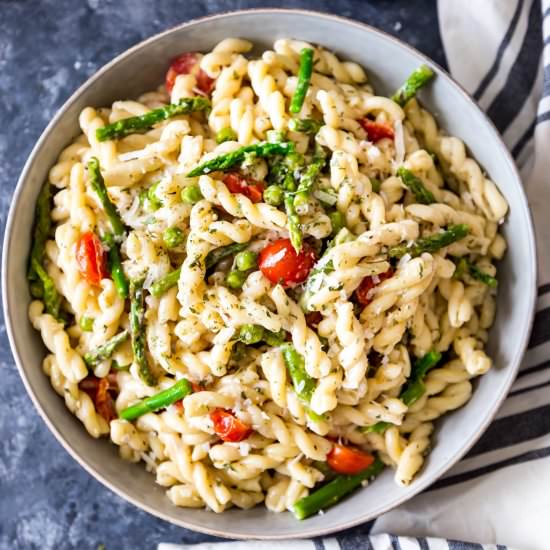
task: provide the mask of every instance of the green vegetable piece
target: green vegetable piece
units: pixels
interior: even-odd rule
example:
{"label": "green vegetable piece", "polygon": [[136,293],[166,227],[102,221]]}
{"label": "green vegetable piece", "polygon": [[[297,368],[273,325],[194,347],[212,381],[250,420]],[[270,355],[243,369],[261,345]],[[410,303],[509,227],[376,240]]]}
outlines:
{"label": "green vegetable piece", "polygon": [[435,75],[432,69],[426,65],[422,65],[413,71],[401,87],[396,92],[391,99],[403,107],[409,100],[415,96],[419,89],[426,85]]}
{"label": "green vegetable piece", "polygon": [[240,252],[235,256],[235,267],[240,271],[247,271],[257,267],[258,254],[254,252],[249,250],[244,251]]}
{"label": "green vegetable piece", "polygon": [[151,210],[154,211],[158,210],[162,206],[162,202],[160,198],[156,194],[156,192],[160,182],[155,182],[157,183],[152,184],[147,191],[147,198],[150,204]]}
{"label": "green vegetable piece", "polygon": [[194,204],[202,200],[203,196],[199,186],[196,184],[194,184],[184,188],[181,192],[181,197],[183,202],[189,204]]}
{"label": "green vegetable piece", "polygon": [[207,255],[205,261],[205,267],[207,271],[212,268],[224,259],[234,255],[240,252],[245,249],[248,245],[248,243],[234,243],[211,250]]}
{"label": "green vegetable piece", "polygon": [[286,155],[294,150],[294,146],[292,142],[285,142],[275,143],[263,142],[261,143],[248,145],[231,152],[213,158],[199,165],[186,175],[189,177],[195,177],[215,171],[225,171],[242,162],[252,153],[257,157],[266,157],[276,155]]}
{"label": "green vegetable piece", "polygon": [[279,185],[269,185],[265,190],[263,194],[263,201],[268,204],[274,206],[278,206],[282,204],[284,199],[284,193],[282,189]]}
{"label": "green vegetable piece", "polygon": [[[30,285],[29,284],[31,296],[36,299],[43,299],[43,289],[42,284],[38,281],[29,281]],[[36,276],[34,272],[33,270],[33,275]]]}
{"label": "green vegetable piece", "polygon": [[44,254],[45,244],[51,229],[51,187],[49,183],[45,183],[42,187],[38,196],[35,209],[35,221],[33,233],[33,244],[31,252],[31,261],[29,262],[28,279],[32,281],[40,281],[39,277],[32,266],[33,257],[38,263],[42,265]]}
{"label": "green vegetable piece", "polygon": [[234,130],[230,127],[226,127],[216,132],[216,143],[219,144],[223,143],[227,141],[236,141],[238,136]]}
{"label": "green vegetable piece", "polygon": [[280,347],[283,355],[284,361],[292,381],[294,389],[299,397],[307,403],[309,403],[312,395],[316,387],[316,382],[307,372],[305,368],[305,361],[303,357],[295,348],[292,344],[288,343]]}
{"label": "green vegetable piece", "polygon": [[363,427],[359,430],[364,433],[376,433],[380,434],[384,432],[387,428],[391,426],[391,423],[383,421],[380,421],[375,424],[370,426]]}
{"label": "green vegetable piece", "polygon": [[181,271],[180,267],[164,276],[159,279],[152,284],[149,290],[152,295],[156,297],[160,297],[167,291],[174,286],[177,285]]}
{"label": "green vegetable piece", "polygon": [[145,330],[145,308],[144,299],[143,280],[132,280],[130,283],[130,298],[131,302],[130,317],[130,331],[134,356],[134,360],[138,367],[138,372],[141,378],[147,385],[152,386],[156,385],[156,379],[149,366],[145,351],[146,347]]}
{"label": "green vegetable piece", "polygon": [[259,325],[249,324],[245,324],[240,327],[238,335],[238,340],[242,342],[247,345],[252,345],[257,343],[261,341],[264,337],[264,331],[263,327]]}
{"label": "green vegetable piece", "polygon": [[324,124],[322,120],[312,119],[301,119],[293,118],[289,120],[288,126],[291,131],[313,135],[315,135]]}
{"label": "green vegetable piece", "polygon": [[339,233],[341,229],[345,227],[346,220],[344,215],[338,211],[332,211],[329,215],[332,227],[331,235],[334,236]]}
{"label": "green vegetable piece", "polygon": [[192,385],[187,379],[182,378],[172,386],[137,403],[120,411],[119,417],[130,422],[143,415],[152,412],[165,408],[182,399],[192,392]]}
{"label": "green vegetable piece", "polygon": [[414,258],[425,252],[432,253],[457,241],[462,239],[468,235],[470,230],[468,225],[464,224],[449,225],[445,231],[423,238],[417,239],[411,246],[403,245],[399,245],[392,247],[388,250],[388,256],[392,258],[400,258],[407,254]]}
{"label": "green vegetable piece", "polygon": [[100,169],[99,161],[96,157],[92,157],[88,163],[87,167],[88,169],[90,185],[97,195],[108,218],[113,232],[115,235],[120,236],[124,234],[125,229],[122,221],[115,206],[110,199]]}
{"label": "green vegetable piece", "polygon": [[313,60],[314,52],[312,48],[303,48],[300,53],[300,62],[297,85],[293,96],[291,100],[290,108],[289,109],[291,113],[296,114],[300,112],[306,96],[313,70]]}
{"label": "green vegetable piece", "polygon": [[454,262],[456,266],[455,271],[452,278],[458,279],[462,279],[465,275],[469,273],[469,264],[468,260],[464,257],[456,258],[455,257]]}
{"label": "green vegetable piece", "polygon": [[345,496],[360,486],[363,482],[376,476],[383,470],[384,466],[383,462],[377,457],[372,465],[360,473],[353,475],[338,475],[333,480],[299,500],[292,506],[292,511],[297,519],[302,520],[315,514],[337,503]]}
{"label": "green vegetable piece", "polygon": [[62,297],[57,291],[54,281],[49,275],[41,264],[34,258],[31,259],[33,269],[42,284],[43,294],[42,298],[45,306],[46,312],[53,316],[57,320],[63,324],[66,322],[62,315],[61,311]]}
{"label": "green vegetable piece", "polygon": [[119,246],[112,233],[105,233],[102,238],[103,243],[108,247],[108,253],[107,253],[109,269],[118,294],[124,299],[128,297],[129,291],[129,285],[128,280],[124,272],[119,250]]}
{"label": "green vegetable piece", "polygon": [[291,243],[298,254],[301,251],[303,238],[301,228],[300,219],[296,211],[294,202],[295,196],[287,193],[284,199],[284,203],[288,221],[288,227]]}
{"label": "green vegetable piece", "polygon": [[397,176],[399,176],[405,185],[415,196],[417,203],[429,205],[436,202],[434,195],[426,188],[421,179],[416,176],[409,170],[401,166],[397,171]]}
{"label": "green vegetable piece", "polygon": [[226,282],[227,286],[233,289],[241,289],[247,277],[247,273],[241,271],[233,270],[227,274],[226,278]]}
{"label": "green vegetable piece", "polygon": [[268,331],[270,330],[264,330],[264,335],[263,340],[270,346],[276,347],[282,345],[286,340],[286,335],[287,335],[286,331],[282,330],[278,332]]}
{"label": "green vegetable piece", "polygon": [[113,360],[111,364],[111,370],[120,371],[127,371],[129,370],[131,365],[130,364],[126,365],[121,365],[115,360]]}
{"label": "green vegetable piece", "polygon": [[425,393],[425,387],[423,381],[427,373],[439,363],[442,357],[441,353],[435,350],[431,350],[414,364],[409,381],[400,395],[400,399],[408,406],[410,406],[416,402]]}
{"label": "green vegetable piece", "polygon": [[82,316],[79,321],[79,325],[82,331],[86,332],[90,332],[93,330],[94,320],[93,318],[86,316]]}
{"label": "green vegetable piece", "polygon": [[85,363],[90,367],[93,367],[102,361],[109,359],[113,354],[116,348],[128,338],[129,334],[127,330],[125,330],[112,337],[106,342],[92,351],[85,354],[84,359]]}
{"label": "green vegetable piece", "polygon": [[373,191],[377,193],[379,193],[381,189],[382,182],[378,179],[374,178],[370,178],[370,179],[372,190]]}
{"label": "green vegetable piece", "polygon": [[163,233],[163,242],[167,248],[173,248],[177,247],[183,243],[184,239],[184,232],[180,228],[176,227],[171,227],[166,229]]}
{"label": "green vegetable piece", "polygon": [[479,281],[491,288],[497,288],[498,284],[498,280],[494,277],[482,270],[466,258],[462,257],[455,260],[456,268],[454,275],[454,278],[461,279],[467,273],[474,279]]}
{"label": "green vegetable piece", "polygon": [[178,103],[165,106],[151,111],[143,115],[126,118],[100,128],[96,129],[96,139],[101,142],[108,140],[119,139],[131,134],[139,133],[143,133],[152,128],[155,124],[176,116],[198,111],[205,111],[211,108],[209,100],[203,97],[181,98]]}

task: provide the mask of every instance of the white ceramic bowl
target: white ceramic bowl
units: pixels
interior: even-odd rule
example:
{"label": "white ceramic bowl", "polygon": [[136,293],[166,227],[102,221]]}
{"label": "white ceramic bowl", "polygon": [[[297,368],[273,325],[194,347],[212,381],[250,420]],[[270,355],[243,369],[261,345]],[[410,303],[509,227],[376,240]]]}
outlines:
{"label": "white ceramic bowl", "polygon": [[[179,525],[218,536],[267,539],[319,536],[367,521],[407,500],[434,482],[468,450],[487,427],[514,380],[530,332],[536,289],[536,263],[533,230],[527,202],[514,164],[495,128],[465,92],[428,58],[392,37],[371,27],[333,16],[313,12],[269,9],[237,12],[213,16],[187,23],[146,40],[115,59],[89,80],[69,99],[43,133],[28,160],[19,181],[10,210],[4,241],[2,286],[7,328],[14,356],[27,390],[47,425],[70,454],[96,478],[123,498],[159,517]],[[396,486],[391,470],[385,471],[368,489],[360,490],[324,514],[299,522],[288,513],[272,514],[262,506],[247,511],[233,509],[218,516],[209,511],[177,508],[165,497],[165,491],[142,466],[123,462],[113,444],[92,439],[54,391],[40,367],[45,351],[39,335],[27,319],[27,309],[30,299],[25,275],[37,195],[59,153],[79,132],[77,118],[83,106],[107,106],[117,99],[134,97],[157,86],[163,79],[169,60],[182,51],[209,51],[221,38],[237,36],[252,40],[260,51],[271,46],[275,39],[289,36],[320,44],[343,57],[364,65],[377,91],[387,94],[398,87],[412,70],[424,62],[434,67],[438,78],[420,94],[423,104],[437,116],[439,124],[451,134],[462,138],[499,187],[511,206],[503,231],[510,247],[499,267],[499,288],[497,318],[491,331],[488,349],[495,362],[494,368],[478,381],[471,401],[463,408],[438,422],[433,449],[419,475],[408,488]]]}

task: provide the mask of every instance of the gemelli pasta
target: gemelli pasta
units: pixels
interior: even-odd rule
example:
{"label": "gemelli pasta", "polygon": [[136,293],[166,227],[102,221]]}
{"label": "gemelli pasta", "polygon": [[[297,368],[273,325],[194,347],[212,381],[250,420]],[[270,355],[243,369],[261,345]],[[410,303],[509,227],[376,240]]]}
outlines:
{"label": "gemelli pasta", "polygon": [[493,362],[484,349],[496,310],[496,264],[507,246],[498,229],[509,208],[499,191],[458,138],[446,135],[415,95],[435,75],[427,66],[419,67],[392,97],[376,95],[362,67],[308,43],[281,38],[258,58],[249,57],[251,42],[228,37],[206,54],[183,53],[172,61],[163,86],[134,100],[115,101],[110,108],[86,107],[78,118],[82,134],[62,152],[39,196],[28,276],[32,300],[28,314],[48,350],[42,370],[92,437],[109,437],[125,460],[143,463],[176,506],[207,507],[219,513],[233,506],[246,509],[261,503],[274,512],[291,510],[300,520],[331,505],[390,466],[399,485],[411,484],[425,460],[437,418],[464,405],[472,394],[472,379],[489,371]]}

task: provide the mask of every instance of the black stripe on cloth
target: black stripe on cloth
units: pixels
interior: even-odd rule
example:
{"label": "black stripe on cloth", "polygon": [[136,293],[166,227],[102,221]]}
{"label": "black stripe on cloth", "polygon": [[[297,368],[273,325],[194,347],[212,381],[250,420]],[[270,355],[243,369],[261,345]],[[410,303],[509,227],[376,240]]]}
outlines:
{"label": "black stripe on cloth", "polygon": [[430,486],[428,490],[435,490],[443,488],[468,481],[502,468],[535,460],[544,458],[550,456],[550,447],[540,449],[536,449],[508,459],[501,461],[473,470],[442,479]]}
{"label": "black stripe on cloth", "polygon": [[494,60],[489,70],[481,81],[473,96],[474,99],[479,100],[481,96],[485,91],[498,71],[504,52],[510,41],[517,26],[521,12],[523,8],[524,0],[518,0],[515,10],[507,30],[499,46]]}
{"label": "black stripe on cloth", "polygon": [[356,550],[359,548],[366,550],[375,550],[368,538],[365,534],[357,534],[359,535],[348,536],[338,536],[337,540],[340,546],[341,550]]}
{"label": "black stripe on cloth", "polygon": [[392,550],[401,550],[401,546],[399,542],[398,537],[394,535],[389,535],[390,537],[390,541],[392,548]]}
{"label": "black stripe on cloth", "polygon": [[[545,65],[543,71],[543,92],[542,96],[547,97],[550,93],[550,65]],[[550,42],[550,35],[549,38],[548,36],[544,42],[545,46],[546,45]]]}
{"label": "black stripe on cloth", "polygon": [[519,395],[545,387],[550,386],[550,381],[542,383],[541,383],[516,390],[510,393],[508,397],[511,397]]}
{"label": "black stripe on cloth", "polygon": [[420,550],[430,550],[429,547],[429,546],[425,538],[417,538],[416,540],[419,546]]}
{"label": "black stripe on cloth", "polygon": [[550,307],[536,312],[533,327],[528,346],[529,350],[550,340]]}
{"label": "black stripe on cloth", "polygon": [[492,119],[499,131],[503,133],[514,119],[530,94],[538,72],[542,48],[542,37],[541,30],[542,24],[539,1],[533,1],[529,13],[527,30],[520,50],[508,74],[505,84],[489,106],[486,114]]}
{"label": "black stripe on cloth", "polygon": [[518,378],[528,375],[550,368],[550,360],[548,360],[542,363],[519,371],[517,377]]}
{"label": "black stripe on cloth", "polygon": [[523,149],[533,136],[536,124],[534,120],[521,137],[513,148],[511,152],[513,157],[516,158],[520,155]]}
{"label": "black stripe on cloth", "polygon": [[543,17],[546,18],[550,13],[550,7],[548,8],[544,11]]}
{"label": "black stripe on cloth", "polygon": [[540,296],[549,292],[550,292],[550,283],[547,283],[538,287],[538,296]]}
{"label": "black stripe on cloth", "polygon": [[514,445],[543,436],[550,433],[550,405],[544,405],[544,406],[532,409],[508,416],[495,419],[480,439],[466,455],[468,458]]}
{"label": "black stripe on cloth", "polygon": [[550,119],[550,111],[548,111],[544,113],[537,116],[536,123],[537,125]]}
{"label": "black stripe on cloth", "polygon": [[507,547],[503,545],[497,544],[497,550],[507,550]]}
{"label": "black stripe on cloth", "polygon": [[316,538],[312,539],[313,544],[314,542],[315,550],[325,550],[325,546],[323,541],[322,538]]}
{"label": "black stripe on cloth", "polygon": [[447,540],[448,545],[450,550],[483,550],[483,546],[481,544],[475,543],[464,542],[452,540]]}

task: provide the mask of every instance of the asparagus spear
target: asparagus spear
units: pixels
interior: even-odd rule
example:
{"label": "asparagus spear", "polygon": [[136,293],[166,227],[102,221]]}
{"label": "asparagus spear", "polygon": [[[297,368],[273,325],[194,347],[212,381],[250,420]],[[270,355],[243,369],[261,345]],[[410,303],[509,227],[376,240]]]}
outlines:
{"label": "asparagus spear", "polygon": [[[400,394],[400,398],[406,406],[410,406],[416,402],[424,393],[426,388],[423,381],[428,371],[435,367],[440,361],[442,357],[441,353],[435,350],[431,350],[416,362],[413,368],[408,382]],[[365,427],[360,430],[364,433],[383,433],[392,423],[381,421],[373,425]]]}
{"label": "asparagus spear", "polygon": [[291,100],[290,108],[289,109],[291,113],[295,114],[299,113],[303,105],[310,81],[313,70],[313,58],[314,52],[312,48],[303,48],[300,53],[300,62],[297,85],[293,96]]}
{"label": "asparagus spear", "polygon": [[57,291],[54,281],[49,275],[37,258],[31,258],[31,264],[33,271],[38,278],[41,284],[42,294],[41,298],[44,303],[47,314],[48,313],[64,324],[65,320],[61,314],[61,309],[62,297]]}
{"label": "asparagus spear", "polygon": [[323,121],[315,119],[303,119],[293,118],[289,120],[288,125],[289,129],[292,131],[309,134],[312,135],[316,134],[323,125]]}
{"label": "asparagus spear", "polygon": [[229,169],[245,160],[248,155],[253,154],[259,157],[265,157],[275,155],[286,155],[294,150],[294,146],[292,142],[263,142],[261,143],[248,145],[226,154],[221,155],[209,160],[198,166],[188,173],[186,177],[195,177],[215,171],[223,171]]}
{"label": "asparagus spear", "polygon": [[159,279],[152,284],[149,290],[153,296],[158,297],[162,295],[171,288],[177,284],[181,273],[181,267],[164,276]]}
{"label": "asparagus spear", "polygon": [[465,273],[468,273],[473,278],[492,288],[496,288],[498,285],[498,280],[494,277],[483,271],[478,267],[466,258],[462,257],[458,259],[455,259],[456,267],[454,278],[462,278]]}
{"label": "asparagus spear", "polygon": [[378,475],[384,469],[384,464],[380,459],[376,458],[373,464],[360,473],[353,475],[338,475],[330,482],[303,498],[299,500],[293,505],[292,510],[296,518],[300,520],[304,519],[339,502],[342,498],[357,488],[365,481]]}
{"label": "asparagus spear", "polygon": [[396,92],[392,97],[392,100],[399,104],[400,106],[404,106],[410,99],[416,95],[417,91],[429,82],[435,75],[432,69],[425,65],[422,65],[413,71],[401,87]]}
{"label": "asparagus spear", "polygon": [[194,97],[192,98],[182,98],[178,103],[167,105],[158,109],[153,110],[141,116],[137,116],[126,118],[100,128],[96,129],[96,137],[99,142],[103,141],[122,138],[128,135],[136,133],[144,133],[158,123],[175,116],[186,114],[196,111],[204,111],[210,109],[210,103],[208,99],[201,97]]}
{"label": "asparagus spear", "polygon": [[146,345],[145,336],[145,326],[144,317],[145,313],[143,283],[143,280],[130,280],[130,297],[131,301],[130,318],[130,327],[134,359],[138,367],[138,371],[140,376],[145,383],[150,386],[154,386],[156,382],[156,378],[150,369],[146,356],[145,349]]}
{"label": "asparagus spear", "polygon": [[287,216],[289,233],[290,239],[293,246],[297,253],[299,253],[302,247],[302,235],[300,223],[300,219],[295,208],[295,196],[287,193],[284,198],[284,203]]}
{"label": "asparagus spear", "polygon": [[85,354],[84,359],[85,363],[91,368],[100,362],[110,358],[113,354],[116,348],[128,338],[129,334],[127,330],[123,330],[123,331],[114,336],[102,345],[98,347],[94,350]]}
{"label": "asparagus spear", "polygon": [[418,203],[429,205],[436,202],[434,195],[425,187],[421,179],[416,176],[409,170],[401,166],[397,171],[397,176],[401,178],[405,186],[409,188],[414,195]]}
{"label": "asparagus spear", "polygon": [[128,280],[124,272],[119,251],[118,246],[112,233],[105,233],[102,238],[102,241],[108,246],[108,261],[110,272],[118,294],[124,299],[128,297],[129,289],[129,285]]}
{"label": "asparagus spear", "polygon": [[296,191],[295,201],[295,205],[299,206],[307,202],[314,184],[325,164],[325,157],[322,153],[315,156],[312,161],[307,167],[305,171],[300,178],[300,182]]}
{"label": "asparagus spear", "polygon": [[92,157],[88,164],[88,169],[90,176],[90,184],[92,188],[98,196],[108,218],[110,222],[113,231],[115,235],[120,236],[124,234],[124,225],[119,215],[115,206],[110,199],[100,170],[99,160],[95,157]]}
{"label": "asparagus spear", "polygon": [[400,258],[409,253],[411,257],[416,257],[425,252],[431,253],[436,251],[466,237],[469,232],[469,226],[465,224],[456,224],[448,226],[447,230],[424,238],[417,239],[411,246],[403,245],[399,245],[392,247],[387,251],[390,258]]}
{"label": "asparagus spear", "polygon": [[156,411],[160,409],[165,408],[183,398],[187,395],[192,392],[192,385],[187,379],[182,378],[172,386],[137,403],[120,411],[119,417],[128,421],[132,421],[145,414]]}
{"label": "asparagus spear", "polygon": [[288,343],[282,346],[281,349],[284,361],[287,368],[297,395],[308,404],[316,387],[315,379],[311,378],[305,369],[305,362],[303,356],[299,353],[297,351],[292,344]]}

